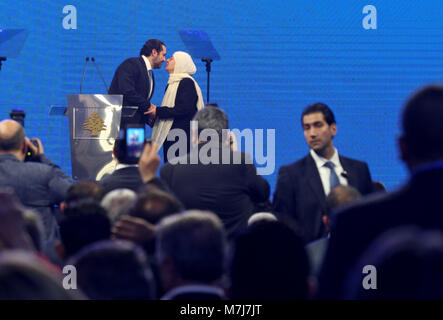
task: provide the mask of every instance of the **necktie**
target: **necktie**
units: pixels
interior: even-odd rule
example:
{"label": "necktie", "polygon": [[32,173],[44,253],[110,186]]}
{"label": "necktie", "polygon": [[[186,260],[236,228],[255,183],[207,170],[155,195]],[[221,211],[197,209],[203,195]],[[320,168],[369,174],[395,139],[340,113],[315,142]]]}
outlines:
{"label": "necktie", "polygon": [[331,190],[336,186],[340,184],[339,179],[334,169],[334,164],[330,161],[329,161],[325,163],[324,166],[330,169],[330,177],[329,181],[330,185],[330,190]]}

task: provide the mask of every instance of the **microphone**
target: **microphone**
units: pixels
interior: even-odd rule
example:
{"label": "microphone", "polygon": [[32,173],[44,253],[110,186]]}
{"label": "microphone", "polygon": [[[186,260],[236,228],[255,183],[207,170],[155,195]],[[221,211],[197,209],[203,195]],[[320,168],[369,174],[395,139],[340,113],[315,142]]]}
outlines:
{"label": "microphone", "polygon": [[102,74],[99,69],[96,63],[95,64],[95,59],[93,56],[91,59],[95,66],[97,71],[98,72],[100,76],[102,81],[104,84],[106,91],[107,92],[108,92],[108,88],[106,83],[102,75]]}
{"label": "microphone", "polygon": [[348,175],[347,171],[344,170],[341,174],[341,176],[347,179],[348,179]]}
{"label": "microphone", "polygon": [[84,68],[81,81],[80,86],[80,95],[82,92],[82,85],[84,81],[85,75],[87,64],[89,61],[89,57],[86,57],[85,62]]}

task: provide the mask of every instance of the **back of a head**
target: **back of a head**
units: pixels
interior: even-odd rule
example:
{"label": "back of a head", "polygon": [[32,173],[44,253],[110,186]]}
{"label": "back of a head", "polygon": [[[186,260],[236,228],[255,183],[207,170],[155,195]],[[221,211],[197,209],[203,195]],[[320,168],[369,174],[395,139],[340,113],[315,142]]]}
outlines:
{"label": "back of a head", "polygon": [[116,158],[118,162],[123,164],[126,163],[125,158],[126,158],[125,151],[125,142],[123,139],[119,138],[118,138],[115,140],[113,152],[114,150],[114,155]]}
{"label": "back of a head", "polygon": [[229,128],[229,124],[228,119],[224,111],[220,108],[211,106],[208,106],[198,111],[193,120],[198,122],[198,134],[200,135],[201,132],[206,129],[211,129],[216,131],[220,139],[224,138],[223,137],[223,130],[227,130]]}
{"label": "back of a head", "polygon": [[232,284],[231,291],[231,299],[263,299],[267,300],[276,299],[306,299],[308,295],[308,274],[309,268],[306,253],[301,239],[290,229],[278,221],[264,223],[257,223],[250,226],[246,232],[238,237],[235,244],[230,267],[231,280]]}
{"label": "back of a head", "polygon": [[191,210],[183,213],[174,215],[163,219],[157,227],[155,233],[157,243],[156,258],[160,265],[166,256],[173,261],[176,270],[182,280],[186,281],[204,283],[212,283],[220,278],[223,274],[226,251],[226,240],[222,223],[216,215],[207,211]]}
{"label": "back of a head", "polygon": [[23,127],[17,121],[7,119],[0,122],[0,152],[7,152],[16,151],[21,149],[25,140],[25,131]]}
{"label": "back of a head", "polygon": [[104,196],[102,202],[101,200],[101,205],[106,209],[108,216],[112,223],[116,222],[121,216],[129,214],[130,211],[136,202],[137,196],[135,192],[129,189],[116,189],[111,191]]}
{"label": "back of a head", "polygon": [[[425,231],[412,227],[401,227],[386,232],[378,237],[363,254],[348,274],[344,289],[344,299],[389,299],[408,299],[443,299],[443,272],[443,234],[439,231]],[[377,287],[366,291],[362,285],[362,268],[369,265],[376,268],[370,271],[371,279],[366,282]]]}
{"label": "back of a head", "polygon": [[439,160],[443,159],[443,86],[434,85],[423,88],[414,94],[405,105],[402,115],[402,121],[403,137],[411,154],[419,161],[424,162]]}
{"label": "back of a head", "polygon": [[21,249],[22,250],[29,250],[33,251],[34,247],[25,226],[23,215],[25,210],[19,200],[14,193],[12,189],[6,188],[8,189],[0,189],[0,251],[7,250]]}
{"label": "back of a head", "polygon": [[98,241],[109,239],[111,234],[111,225],[105,209],[95,202],[86,200],[70,207],[65,211],[66,216],[60,223],[60,232],[61,240],[65,249],[66,256],[69,257],[76,253],[85,246]]}
{"label": "back of a head", "polygon": [[56,277],[56,275],[45,266],[37,257],[32,254],[19,251],[9,251],[0,254],[0,300],[63,300],[80,299],[82,297],[77,290],[65,290],[62,286],[62,279]]}
{"label": "back of a head", "polygon": [[23,213],[24,224],[27,231],[31,239],[34,246],[37,251],[41,252],[43,246],[43,242],[45,231],[44,225],[42,219],[38,213],[31,209],[26,209]]}
{"label": "back of a head", "polygon": [[361,198],[362,196],[360,192],[356,189],[350,186],[339,185],[334,188],[331,191],[328,195],[326,199],[326,208],[325,213],[329,216],[332,211]]}
{"label": "back of a head", "polygon": [[321,113],[322,113],[327,124],[330,125],[336,122],[334,114],[330,108],[325,104],[320,102],[309,105],[305,108],[302,113],[301,118],[301,123],[303,127],[303,118],[306,114],[307,115],[320,112]]}
{"label": "back of a head", "polygon": [[70,204],[85,199],[91,199],[99,203],[103,199],[104,191],[102,186],[96,182],[92,181],[80,181],[72,185],[71,185],[67,192],[65,201],[69,207]]}
{"label": "back of a head", "polygon": [[143,46],[140,51],[140,55],[145,55],[143,56],[149,57],[154,49],[158,52],[158,53],[162,51],[162,46],[166,45],[160,40],[156,39],[148,39]]}
{"label": "back of a head", "polygon": [[173,195],[153,186],[150,186],[140,192],[136,202],[130,213],[133,216],[141,218],[152,224],[156,224],[162,219],[168,216],[183,211],[183,206]]}
{"label": "back of a head", "polygon": [[122,299],[139,299],[146,300],[155,298],[155,282],[147,258],[142,249],[132,243],[124,241],[113,241],[109,240],[96,243],[85,248],[70,260],[69,263],[75,266],[77,271],[77,279],[79,288],[91,299],[111,300]]}

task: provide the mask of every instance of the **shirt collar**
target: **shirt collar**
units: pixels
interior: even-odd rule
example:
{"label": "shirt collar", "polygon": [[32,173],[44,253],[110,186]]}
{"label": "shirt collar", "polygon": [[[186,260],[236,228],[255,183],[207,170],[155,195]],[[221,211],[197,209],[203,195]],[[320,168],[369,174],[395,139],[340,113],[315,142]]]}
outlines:
{"label": "shirt collar", "polygon": [[0,158],[12,160],[21,162],[20,159],[18,159],[15,155],[8,153],[3,153],[5,154],[0,154]]}
{"label": "shirt collar", "polygon": [[147,66],[147,70],[152,70],[152,68],[148,58],[145,56],[143,55],[141,56],[145,62],[146,66]]}
{"label": "shirt collar", "polygon": [[329,161],[333,163],[335,167],[339,167],[341,166],[339,158],[337,149],[334,146],[334,153],[331,159],[327,159],[318,155],[312,148],[310,151],[310,153],[317,167],[318,168],[323,167],[325,163]]}
{"label": "shirt collar", "polygon": [[136,164],[122,164],[120,163],[116,165],[115,170],[124,169],[124,168],[133,167],[138,167],[138,165]]}

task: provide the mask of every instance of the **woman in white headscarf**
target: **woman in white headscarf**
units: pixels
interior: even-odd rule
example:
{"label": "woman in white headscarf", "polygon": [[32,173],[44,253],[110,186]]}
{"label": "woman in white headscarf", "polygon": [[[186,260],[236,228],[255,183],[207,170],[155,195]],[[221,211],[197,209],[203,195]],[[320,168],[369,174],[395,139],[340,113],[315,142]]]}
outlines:
{"label": "woman in white headscarf", "polygon": [[197,111],[204,107],[204,104],[200,87],[194,79],[190,76],[196,72],[196,67],[191,57],[188,53],[177,51],[168,60],[165,68],[170,74],[167,86],[161,107],[152,106],[147,113],[156,118],[151,136],[151,140],[160,146],[163,144],[164,159],[165,163],[173,157],[186,155],[182,153],[168,156],[168,150],[170,146],[177,141],[167,141],[167,136],[171,129],[183,129],[187,137],[187,154],[190,150],[190,122]]}

